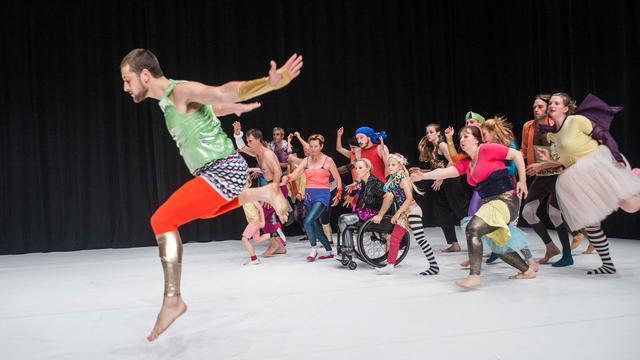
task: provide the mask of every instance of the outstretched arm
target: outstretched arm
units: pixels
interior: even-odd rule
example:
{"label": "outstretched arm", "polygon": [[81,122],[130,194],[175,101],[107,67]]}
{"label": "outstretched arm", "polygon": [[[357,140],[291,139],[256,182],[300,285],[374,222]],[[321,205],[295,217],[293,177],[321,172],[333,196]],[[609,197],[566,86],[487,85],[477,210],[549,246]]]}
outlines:
{"label": "outstretched arm", "polygon": [[269,76],[255,80],[245,81],[232,81],[220,86],[211,86],[196,82],[188,82],[175,87],[174,92],[175,96],[180,97],[186,104],[191,103],[209,104],[232,103],[243,101],[259,96],[268,92],[282,88],[299,75],[303,64],[301,55],[293,54],[281,68],[277,69],[275,61],[270,62]]}
{"label": "outstretched arm", "polygon": [[234,113],[239,117],[242,113],[249,112],[261,106],[260,102],[254,102],[252,103],[246,103],[248,104],[240,103],[227,103],[213,104],[212,106],[214,114],[218,117],[229,115]]}
{"label": "outstretched arm", "polygon": [[415,182],[423,180],[432,180],[445,179],[459,177],[460,175],[458,171],[455,167],[447,167],[433,170],[429,172],[424,173],[420,172],[415,172],[411,174],[411,180]]}
{"label": "outstretched arm", "polygon": [[282,177],[282,179],[280,183],[281,186],[286,184],[291,181],[295,181],[304,171],[307,158],[305,158],[301,163],[295,170],[294,172],[288,175]]}

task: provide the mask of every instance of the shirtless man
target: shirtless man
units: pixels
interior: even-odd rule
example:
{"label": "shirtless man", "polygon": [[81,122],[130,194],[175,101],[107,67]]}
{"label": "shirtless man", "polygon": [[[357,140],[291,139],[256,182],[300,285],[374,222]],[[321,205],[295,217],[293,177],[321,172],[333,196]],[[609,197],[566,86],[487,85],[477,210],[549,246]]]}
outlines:
{"label": "shirtless man", "polygon": [[[242,138],[243,134],[240,121],[233,122],[234,130],[234,137],[239,151],[256,158],[260,168],[260,172],[267,183],[274,183],[279,184],[282,177],[282,171],[279,160],[275,153],[266,146],[261,131],[256,129],[251,129],[246,133],[247,144],[245,144]],[[274,209],[270,205],[265,203],[263,207],[265,218],[265,226],[263,229],[266,233],[270,233],[276,235],[271,237],[269,246],[262,255],[269,256],[276,254],[286,254],[286,238],[282,230],[281,224],[274,218]],[[285,187],[280,189],[284,196],[288,196],[288,189]]]}

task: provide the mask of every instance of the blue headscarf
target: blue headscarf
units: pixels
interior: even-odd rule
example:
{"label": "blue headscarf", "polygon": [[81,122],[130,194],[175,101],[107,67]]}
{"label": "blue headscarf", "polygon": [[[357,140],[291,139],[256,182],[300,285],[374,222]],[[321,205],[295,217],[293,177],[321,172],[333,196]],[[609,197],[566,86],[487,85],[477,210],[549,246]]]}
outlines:
{"label": "blue headscarf", "polygon": [[363,134],[366,136],[370,137],[373,142],[377,142],[380,138],[385,139],[387,138],[387,135],[385,131],[375,132],[372,128],[364,126],[362,127],[361,127],[356,130],[355,135],[359,134]]}

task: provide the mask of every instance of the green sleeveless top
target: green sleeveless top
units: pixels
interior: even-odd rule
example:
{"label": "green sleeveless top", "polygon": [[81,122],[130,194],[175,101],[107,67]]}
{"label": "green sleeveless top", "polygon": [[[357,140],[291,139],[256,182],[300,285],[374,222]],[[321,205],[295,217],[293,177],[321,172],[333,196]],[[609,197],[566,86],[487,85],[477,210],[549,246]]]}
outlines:
{"label": "green sleeveless top", "polygon": [[194,174],[196,170],[202,167],[211,161],[227,157],[235,151],[232,141],[228,137],[221,128],[219,119],[215,115],[210,104],[204,104],[196,111],[192,113],[179,113],[169,97],[175,85],[184,81],[171,80],[158,105],[163,111],[167,127],[179,150],[190,172]]}

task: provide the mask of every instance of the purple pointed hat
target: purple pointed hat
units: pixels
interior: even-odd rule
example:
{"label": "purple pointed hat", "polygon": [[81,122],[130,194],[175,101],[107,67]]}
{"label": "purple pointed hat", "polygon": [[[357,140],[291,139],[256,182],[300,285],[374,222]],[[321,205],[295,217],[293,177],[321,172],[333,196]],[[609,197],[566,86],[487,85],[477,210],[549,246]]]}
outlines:
{"label": "purple pointed hat", "polygon": [[576,109],[575,114],[584,116],[593,122],[605,131],[609,131],[611,123],[615,114],[621,111],[624,107],[614,106],[610,106],[602,100],[593,94],[589,93]]}

